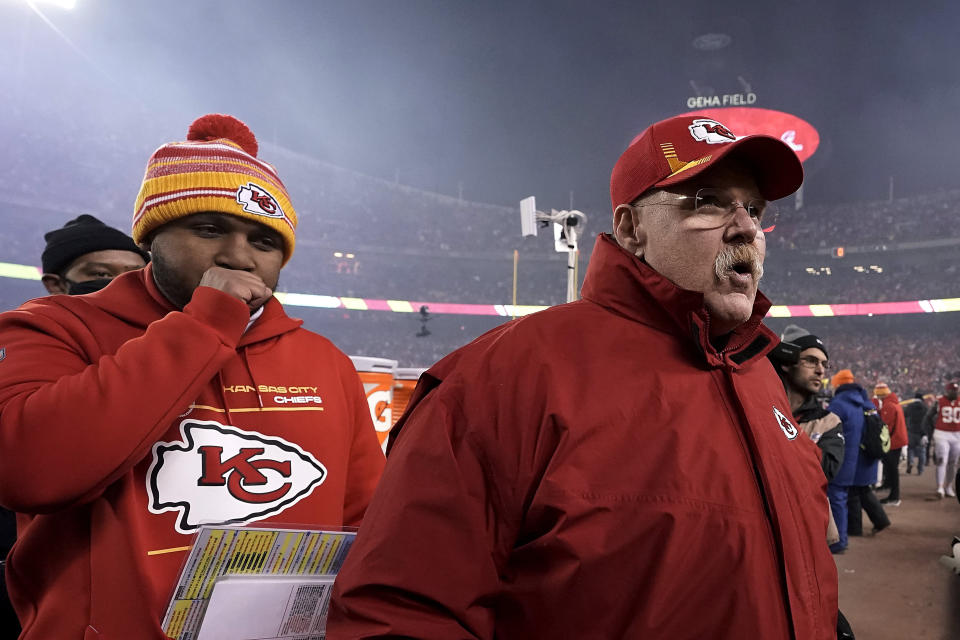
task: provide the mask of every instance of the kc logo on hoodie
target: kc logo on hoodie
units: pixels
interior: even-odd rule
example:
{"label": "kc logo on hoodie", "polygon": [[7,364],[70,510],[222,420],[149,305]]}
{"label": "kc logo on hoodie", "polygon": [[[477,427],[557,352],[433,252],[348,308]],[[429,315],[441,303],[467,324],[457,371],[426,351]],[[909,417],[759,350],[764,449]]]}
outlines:
{"label": "kc logo on hoodie", "polygon": [[266,518],[281,512],[306,497],[327,478],[327,470],[316,458],[296,445],[281,438],[268,436],[211,421],[185,420],[180,426],[183,441],[159,442],[154,445],[152,459],[146,478],[149,510],[157,514],[169,511],[179,512],[175,530],[190,535],[202,524],[241,524]]}

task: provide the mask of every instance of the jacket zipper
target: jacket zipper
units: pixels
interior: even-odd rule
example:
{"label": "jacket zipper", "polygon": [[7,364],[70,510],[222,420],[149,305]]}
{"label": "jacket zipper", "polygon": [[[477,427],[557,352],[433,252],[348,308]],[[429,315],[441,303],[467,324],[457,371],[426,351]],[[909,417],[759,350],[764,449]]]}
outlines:
{"label": "jacket zipper", "polygon": [[[771,541],[775,550],[775,556],[779,572],[781,591],[786,613],[788,627],[792,638],[796,639],[796,631],[793,617],[786,572],[786,564],[782,548],[776,533],[770,505],[760,471],[756,461],[756,456],[750,446],[742,425],[746,422],[746,417],[743,412],[730,406],[729,400],[723,398],[728,407],[728,412],[735,418],[737,432],[744,450],[749,459],[753,473],[757,489],[763,505]],[[736,397],[735,389],[730,378],[731,370],[729,366],[724,366],[722,376],[728,392],[727,397]]]}

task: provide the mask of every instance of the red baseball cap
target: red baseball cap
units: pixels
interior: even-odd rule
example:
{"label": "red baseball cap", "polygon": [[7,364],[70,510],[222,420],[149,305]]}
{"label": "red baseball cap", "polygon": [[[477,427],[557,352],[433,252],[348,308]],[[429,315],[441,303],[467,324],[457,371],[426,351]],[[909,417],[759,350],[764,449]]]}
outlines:
{"label": "red baseball cap", "polygon": [[720,122],[701,115],[681,115],[653,124],[634,139],[615,164],[611,177],[611,199],[614,210],[621,204],[628,204],[651,188],[668,186],[690,180],[732,153],[745,160],[752,169],[763,197],[768,200],[777,200],[793,193],[802,185],[803,170],[800,160],[788,145],[773,137],[765,135],[752,135],[739,138]]}

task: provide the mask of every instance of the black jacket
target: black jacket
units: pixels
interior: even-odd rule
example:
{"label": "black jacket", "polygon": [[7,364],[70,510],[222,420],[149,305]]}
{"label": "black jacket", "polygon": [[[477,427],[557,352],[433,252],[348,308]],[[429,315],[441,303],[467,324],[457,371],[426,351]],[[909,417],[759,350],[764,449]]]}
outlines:
{"label": "black jacket", "polygon": [[921,442],[921,438],[925,435],[929,436],[924,423],[924,419],[927,413],[927,408],[921,399],[914,398],[902,403],[902,407],[906,423],[908,434],[908,445],[912,447],[919,446]]}
{"label": "black jacket", "polygon": [[816,397],[812,395],[794,412],[794,419],[798,422],[798,426],[808,434],[821,450],[821,466],[828,481],[834,478],[843,460],[845,441],[840,420],[838,416],[823,408]]}

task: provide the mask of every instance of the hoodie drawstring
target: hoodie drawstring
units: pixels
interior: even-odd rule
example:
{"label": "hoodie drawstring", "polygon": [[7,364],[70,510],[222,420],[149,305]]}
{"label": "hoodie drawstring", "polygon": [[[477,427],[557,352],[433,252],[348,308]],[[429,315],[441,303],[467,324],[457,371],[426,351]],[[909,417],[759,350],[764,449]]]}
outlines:
{"label": "hoodie drawstring", "polygon": [[226,422],[231,425],[234,425],[230,414],[230,410],[225,391],[225,385],[222,372],[218,372],[217,375],[219,396],[226,414]]}
{"label": "hoodie drawstring", "polygon": [[256,381],[247,356],[247,352],[246,348],[243,348],[241,354],[241,358],[245,366],[257,396],[258,404],[261,411],[264,407],[259,390],[259,386]]}

